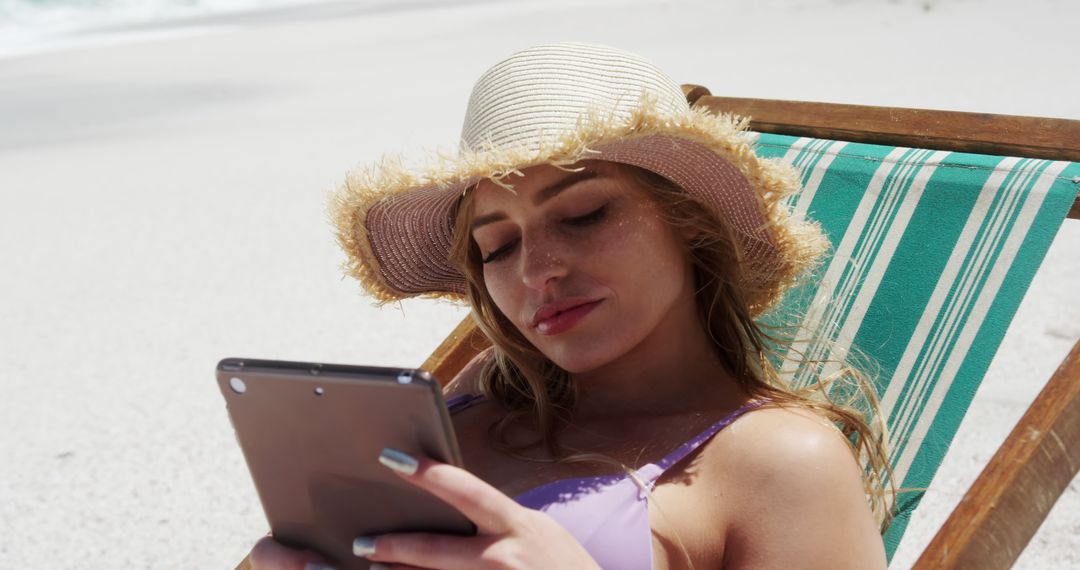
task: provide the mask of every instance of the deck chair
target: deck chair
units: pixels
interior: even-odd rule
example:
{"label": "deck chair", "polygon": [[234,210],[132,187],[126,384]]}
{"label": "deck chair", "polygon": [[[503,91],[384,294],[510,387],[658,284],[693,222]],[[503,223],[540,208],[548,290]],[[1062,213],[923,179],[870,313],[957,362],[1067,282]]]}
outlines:
{"label": "deck chair", "polygon": [[[785,306],[804,316],[798,338],[828,338],[833,348],[855,345],[881,365],[879,396],[889,429],[895,484],[902,489],[927,489],[1034,274],[1065,217],[1080,219],[1080,121],[845,105],[713,97],[703,86],[682,86],[691,104],[751,117],[751,129],[759,134],[757,154],[790,161],[802,174],[803,190],[790,199],[795,211],[819,221],[834,245],[830,259],[807,284],[787,295]],[[1080,466],[1080,341],[917,562],[916,568],[1010,568]],[[449,380],[488,343],[467,317],[422,366]],[[898,514],[884,537],[890,560],[923,493],[917,490],[898,496]],[[822,370],[788,370],[797,386]],[[813,357],[827,357],[824,344],[794,347]]]}
{"label": "deck chair", "polygon": [[[713,97],[703,86],[685,85],[683,90],[691,104],[750,117],[760,155],[789,161],[801,172],[804,189],[790,200],[795,210],[821,222],[834,247],[831,259],[807,283],[786,296],[787,307],[805,315],[799,338],[828,338],[833,348],[856,345],[881,365],[879,395],[889,427],[895,483],[902,488],[927,489],[1031,279],[1065,216],[1080,219],[1080,121],[843,105]],[[916,568],[1007,568],[1014,562],[1080,466],[1080,346],[1079,342],[916,563]],[[421,366],[448,381],[490,343],[466,317]],[[899,496],[898,514],[884,537],[890,560],[923,493],[913,492]],[[824,358],[824,346],[801,345],[796,349]],[[798,383],[821,370],[788,370]]]}

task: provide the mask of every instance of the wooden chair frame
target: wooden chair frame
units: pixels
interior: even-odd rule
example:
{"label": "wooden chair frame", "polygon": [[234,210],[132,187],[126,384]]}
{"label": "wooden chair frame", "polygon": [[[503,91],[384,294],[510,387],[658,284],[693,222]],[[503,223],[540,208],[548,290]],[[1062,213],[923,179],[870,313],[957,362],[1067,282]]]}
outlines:
{"label": "wooden chair frame", "polygon": [[[1010,568],[1080,468],[1080,341],[1072,350],[914,565],[919,570],[934,568]],[[683,91],[691,105],[751,117],[750,128],[755,131],[886,145],[1080,162],[1080,121],[1047,118],[806,102],[720,97],[712,96],[705,87],[684,84]],[[439,378],[450,380],[477,354],[490,344],[468,317],[460,323],[421,366]],[[1080,219],[1080,195],[1067,213],[1069,219]],[[237,568],[251,568],[246,557]]]}

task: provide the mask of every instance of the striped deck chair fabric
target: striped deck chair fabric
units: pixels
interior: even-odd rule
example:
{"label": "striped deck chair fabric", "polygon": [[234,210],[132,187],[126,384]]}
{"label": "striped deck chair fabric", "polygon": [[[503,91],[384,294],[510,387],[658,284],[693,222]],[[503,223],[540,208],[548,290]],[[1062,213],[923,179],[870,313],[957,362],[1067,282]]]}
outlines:
{"label": "striped deck chair fabric", "polygon": [[[819,221],[832,243],[831,259],[809,280],[785,299],[785,308],[804,315],[794,349],[812,358],[826,359],[855,346],[879,365],[878,393],[889,430],[889,444],[896,487],[923,489],[928,487],[1034,274],[1080,187],[1080,164],[853,143],[761,133],[757,154],[789,161],[801,172],[804,189],[790,198],[796,213]],[[911,492],[898,496],[899,513],[884,538],[890,560],[923,493]],[[798,386],[823,370],[789,366],[785,370]]]}

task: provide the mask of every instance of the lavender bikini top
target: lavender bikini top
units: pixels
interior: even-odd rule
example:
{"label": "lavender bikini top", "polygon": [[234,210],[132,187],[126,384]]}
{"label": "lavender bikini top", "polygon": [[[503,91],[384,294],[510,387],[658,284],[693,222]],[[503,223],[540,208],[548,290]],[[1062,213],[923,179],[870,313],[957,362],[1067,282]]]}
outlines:
{"label": "lavender bikini top", "polygon": [[[651,569],[653,554],[647,495],[628,473],[557,480],[522,493],[514,498],[521,505],[544,512],[561,524],[580,542],[603,569]],[[684,458],[741,415],[760,406],[764,402],[756,401],[747,404],[729,414],[655,463],[648,464],[636,470],[634,474],[641,484],[651,490],[666,470]],[[465,394],[449,398],[447,404],[451,414],[464,409],[479,401],[483,396]]]}

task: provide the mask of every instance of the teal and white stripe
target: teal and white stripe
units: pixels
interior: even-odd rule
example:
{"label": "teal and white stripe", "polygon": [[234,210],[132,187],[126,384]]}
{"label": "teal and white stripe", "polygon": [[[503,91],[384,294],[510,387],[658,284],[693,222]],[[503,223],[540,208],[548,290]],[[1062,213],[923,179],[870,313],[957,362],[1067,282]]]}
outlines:
{"label": "teal and white stripe", "polygon": [[894,460],[895,478],[903,480],[919,447],[910,443],[923,441],[976,334],[984,321],[1005,277],[1052,183],[1068,163],[1022,160],[1007,158],[1001,162],[1004,168],[995,170],[980,193],[979,203],[987,209],[976,207],[969,218],[927,305],[882,400],[882,409],[890,415],[890,446],[898,455]]}
{"label": "teal and white stripe", "polygon": [[[866,311],[889,264],[914,209],[941,159],[949,153],[895,148],[882,160],[870,184],[866,189],[852,219],[835,251],[818,288],[809,313],[797,333],[797,338],[815,341],[810,347],[804,340],[792,348],[810,360],[834,360],[847,354]],[[797,358],[786,358],[783,372],[794,374],[793,385],[803,386],[819,374],[828,374],[831,369],[820,370],[815,367],[801,367],[797,372],[794,368]]]}
{"label": "teal and white stripe", "polygon": [[[799,366],[797,354],[812,360],[842,359],[854,346],[875,359],[882,371],[879,386],[882,410],[887,420],[894,479],[900,488],[927,488],[1020,301],[1080,185],[1080,164],[881,146],[762,134],[757,145],[760,156],[788,161],[801,171],[804,189],[788,201],[795,213],[818,220],[834,245],[832,257],[811,282],[789,296],[785,308],[803,315],[790,356],[781,367],[797,386],[834,371],[834,365]],[[891,557],[921,492],[901,496],[902,511],[885,537]]]}
{"label": "teal and white stripe", "polygon": [[784,156],[784,161],[788,162],[798,168],[802,174],[802,190],[788,198],[789,205],[793,206],[793,211],[798,215],[804,215],[813,199],[824,176],[834,159],[848,142],[835,140],[800,138],[790,148]]}

